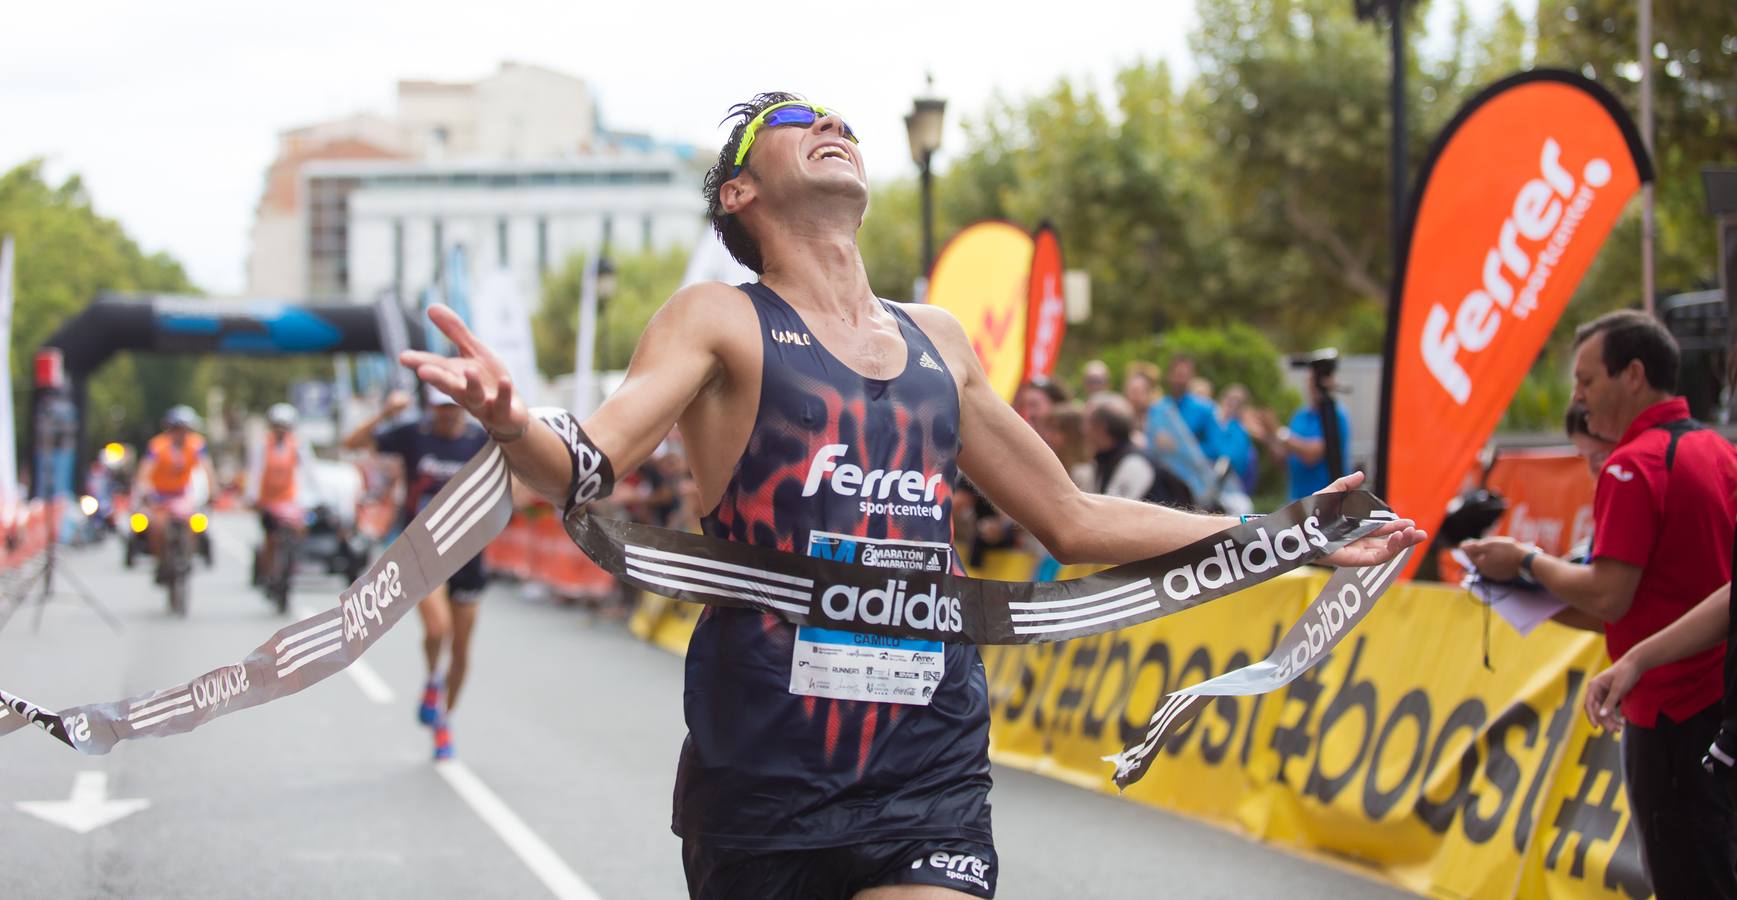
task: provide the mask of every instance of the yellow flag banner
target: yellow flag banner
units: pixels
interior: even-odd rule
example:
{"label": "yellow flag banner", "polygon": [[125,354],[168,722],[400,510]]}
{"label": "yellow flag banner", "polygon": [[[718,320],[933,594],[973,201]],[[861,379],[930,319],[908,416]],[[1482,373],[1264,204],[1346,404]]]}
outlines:
{"label": "yellow flag banner", "polygon": [[949,310],[961,323],[995,391],[1010,403],[1025,372],[1028,304],[1031,269],[1035,245],[1032,235],[1010,222],[991,220],[969,225],[945,244],[932,267],[926,302]]}
{"label": "yellow flag banner", "polygon": [[[1498,622],[1491,633],[1491,672],[1482,663],[1484,612],[1459,588],[1410,583],[1396,585],[1353,635],[1322,663],[1285,689],[1262,697],[1222,697],[1165,743],[1146,777],[1127,792],[1128,799],[1191,815],[1279,846],[1362,862],[1373,875],[1431,896],[1478,898],[1639,898],[1649,895],[1624,799],[1618,739],[1590,727],[1579,709],[1584,682],[1607,664],[1600,636],[1547,624],[1525,640]],[[1062,644],[982,647],[992,706],[991,753],[994,760],[1097,791],[1114,793],[1108,757],[1144,728],[1167,692],[1264,658],[1328,576],[1315,572],[1281,577],[1183,615]],[[694,623],[682,604],[646,597],[634,625],[641,636],[679,653]]]}

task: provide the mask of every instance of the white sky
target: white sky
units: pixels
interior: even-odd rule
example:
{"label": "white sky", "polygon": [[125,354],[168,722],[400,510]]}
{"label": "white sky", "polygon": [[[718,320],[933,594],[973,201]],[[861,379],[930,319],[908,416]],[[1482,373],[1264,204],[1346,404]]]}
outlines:
{"label": "white sky", "polygon": [[[0,171],[37,155],[48,158],[51,178],[81,173],[101,213],[116,218],[147,251],[167,250],[185,265],[200,288],[222,295],[244,287],[248,229],[278,130],[363,109],[391,113],[397,79],[475,80],[509,60],[543,65],[587,80],[608,126],[711,147],[722,138],[715,124],[730,104],[761,90],[792,90],[844,111],[862,138],[872,180],[912,174],[902,117],[932,70],[937,93],[948,98],[949,128],[940,157],[962,144],[958,121],[983,109],[994,92],[1016,97],[1042,91],[1066,74],[1107,88],[1112,72],[1134,60],[1163,58],[1188,73],[1187,34],[1194,24],[1194,0],[1063,0],[1059,3],[887,0],[832,5],[783,1],[612,3],[546,0],[303,0],[289,5],[229,0],[83,0],[71,3],[13,3],[0,21]],[[1500,0],[1468,0],[1479,14]]]}

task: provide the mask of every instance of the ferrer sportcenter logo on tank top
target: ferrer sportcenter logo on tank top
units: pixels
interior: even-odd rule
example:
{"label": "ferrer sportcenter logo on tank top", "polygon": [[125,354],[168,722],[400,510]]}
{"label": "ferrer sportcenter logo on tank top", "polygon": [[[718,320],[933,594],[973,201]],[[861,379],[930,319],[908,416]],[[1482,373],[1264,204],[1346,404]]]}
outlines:
{"label": "ferrer sportcenter logo on tank top", "polygon": [[849,450],[846,444],[829,444],[820,448],[812,460],[805,480],[802,497],[816,496],[824,487],[837,495],[858,498],[858,508],[864,514],[941,519],[943,512],[941,504],[935,502],[936,492],[943,478],[942,474],[927,475],[918,470],[882,469],[865,470],[851,463],[840,464],[839,459]]}

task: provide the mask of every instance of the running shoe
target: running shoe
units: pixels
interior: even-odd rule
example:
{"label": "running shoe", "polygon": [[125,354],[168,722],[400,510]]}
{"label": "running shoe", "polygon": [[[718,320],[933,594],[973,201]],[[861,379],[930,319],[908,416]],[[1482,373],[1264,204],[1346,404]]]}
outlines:
{"label": "running shoe", "polygon": [[435,744],[433,757],[436,761],[452,759],[456,755],[450,730],[446,721],[442,718],[434,727],[434,740]]}
{"label": "running shoe", "polygon": [[418,720],[421,724],[432,727],[436,726],[440,719],[439,705],[441,697],[442,684],[439,679],[431,679],[426,685],[418,711]]}

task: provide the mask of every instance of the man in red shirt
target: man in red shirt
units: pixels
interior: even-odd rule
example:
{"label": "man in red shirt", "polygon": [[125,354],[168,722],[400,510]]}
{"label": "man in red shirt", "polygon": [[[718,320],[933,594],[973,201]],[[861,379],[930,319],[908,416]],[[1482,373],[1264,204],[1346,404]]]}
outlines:
{"label": "man in red shirt", "polygon": [[[1539,553],[1538,549],[1503,537],[1470,542],[1464,548],[1482,574],[1493,579],[1521,578],[1541,585],[1571,605],[1558,619],[1581,627],[1602,626],[1611,658],[1618,660],[1639,642],[1669,625],[1729,580],[1737,505],[1737,451],[1719,435],[1692,422],[1685,400],[1674,396],[1679,359],[1676,341],[1652,316],[1623,310],[1588,323],[1575,333],[1574,401],[1586,406],[1590,431],[1621,438],[1596,478],[1593,562],[1584,566]],[[1719,730],[1724,644],[1648,671],[1623,701],[1623,759],[1630,809],[1641,838],[1644,861],[1658,899],[1737,897],[1737,819],[1727,787],[1704,770],[1700,761]]]}

